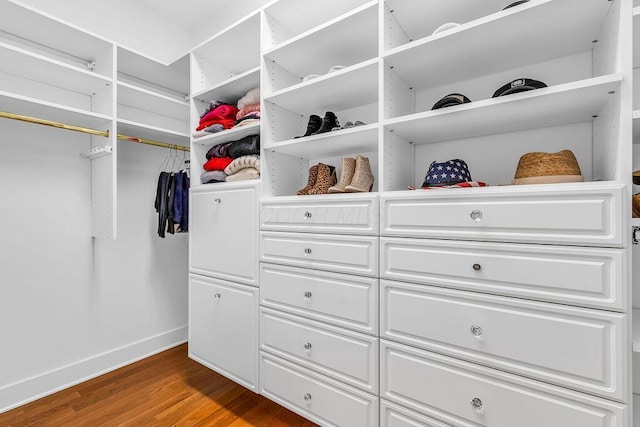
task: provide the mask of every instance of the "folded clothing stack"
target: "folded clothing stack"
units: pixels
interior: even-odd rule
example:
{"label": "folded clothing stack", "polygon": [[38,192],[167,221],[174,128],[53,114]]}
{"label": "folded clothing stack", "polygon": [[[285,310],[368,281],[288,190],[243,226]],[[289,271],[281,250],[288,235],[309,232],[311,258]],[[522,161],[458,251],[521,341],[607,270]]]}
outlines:
{"label": "folded clothing stack", "polygon": [[256,179],[260,177],[259,169],[260,139],[259,135],[250,135],[235,141],[232,141],[217,145],[211,148],[206,154],[207,161],[203,166],[204,172],[200,177],[202,184],[229,181],[237,181],[249,179]]}
{"label": "folded clothing stack", "polygon": [[238,110],[235,106],[218,101],[212,101],[207,110],[201,117],[195,133],[194,132],[194,137],[198,137],[209,133],[213,133],[232,128],[235,124],[235,117],[238,111]]}
{"label": "folded clothing stack", "polygon": [[235,127],[245,126],[249,124],[255,123],[260,120],[260,90],[258,87],[247,92],[243,97],[238,100],[237,105],[238,111],[235,118],[236,118]]}

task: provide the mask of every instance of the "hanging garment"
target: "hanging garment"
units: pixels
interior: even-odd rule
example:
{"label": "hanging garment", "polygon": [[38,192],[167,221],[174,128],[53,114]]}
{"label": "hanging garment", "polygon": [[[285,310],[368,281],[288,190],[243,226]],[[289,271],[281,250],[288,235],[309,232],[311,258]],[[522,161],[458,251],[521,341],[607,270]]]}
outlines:
{"label": "hanging garment", "polygon": [[154,206],[158,215],[158,227],[157,231],[160,238],[165,238],[165,228],[168,217],[168,204],[167,196],[171,174],[167,172],[160,172],[158,179],[156,195]]}
{"label": "hanging garment", "polygon": [[183,170],[182,185],[181,190],[182,202],[181,204],[182,210],[179,221],[179,232],[188,232],[189,206],[189,194],[190,182],[189,175]]}
{"label": "hanging garment", "polygon": [[167,226],[166,231],[171,234],[175,234],[176,222],[173,216],[174,212],[174,206],[176,186],[176,174],[171,173],[169,179],[168,189],[167,196],[167,209],[168,213],[167,218]]}

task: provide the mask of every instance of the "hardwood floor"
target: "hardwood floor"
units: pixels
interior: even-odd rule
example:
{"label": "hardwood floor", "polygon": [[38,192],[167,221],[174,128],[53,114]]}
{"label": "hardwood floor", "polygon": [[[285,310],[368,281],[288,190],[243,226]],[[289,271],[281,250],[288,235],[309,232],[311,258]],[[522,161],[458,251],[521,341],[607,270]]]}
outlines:
{"label": "hardwood floor", "polygon": [[188,358],[185,344],[59,392],[0,415],[0,426],[69,426],[73,427],[92,426],[156,426],[160,427],[227,426],[311,427],[315,424],[272,402],[242,387]]}

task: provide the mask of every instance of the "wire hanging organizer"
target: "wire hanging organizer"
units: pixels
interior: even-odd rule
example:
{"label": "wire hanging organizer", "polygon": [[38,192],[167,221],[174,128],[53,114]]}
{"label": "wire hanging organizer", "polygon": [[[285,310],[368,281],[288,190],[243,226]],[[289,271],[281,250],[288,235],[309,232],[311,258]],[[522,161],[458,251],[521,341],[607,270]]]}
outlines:
{"label": "wire hanging organizer", "polygon": [[[109,137],[110,133],[108,130],[100,130],[62,123],[23,115],[0,111],[0,117],[10,119],[48,126],[55,127],[61,129],[84,133],[96,136]],[[137,137],[120,134],[116,134],[117,138],[120,140],[167,148],[182,151],[189,152],[191,148],[181,145],[173,144]]]}

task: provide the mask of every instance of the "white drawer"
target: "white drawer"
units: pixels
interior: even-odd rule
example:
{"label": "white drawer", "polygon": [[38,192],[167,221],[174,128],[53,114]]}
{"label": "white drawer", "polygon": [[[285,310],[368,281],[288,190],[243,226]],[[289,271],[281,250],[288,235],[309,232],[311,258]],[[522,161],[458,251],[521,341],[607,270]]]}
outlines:
{"label": "white drawer", "polygon": [[313,321],[303,319],[297,316],[281,313],[265,308],[260,308],[260,348],[324,374],[374,394],[378,392],[378,339],[373,337]]}
{"label": "white drawer", "polygon": [[603,246],[622,246],[628,239],[627,230],[622,230],[623,222],[619,219],[628,212],[622,208],[623,186],[606,183],[581,183],[577,184],[558,184],[488,188],[478,188],[444,191],[415,191],[383,194],[381,202],[381,234],[387,236],[425,237],[434,238],[502,241]]}
{"label": "white drawer", "polygon": [[378,425],[378,401],[377,397],[281,359],[261,352],[260,357],[260,394],[322,426],[361,427],[370,427]]}
{"label": "white drawer", "polygon": [[381,398],[388,399],[437,419],[446,419],[452,426],[523,427],[623,427],[629,425],[629,415],[625,405],[517,376],[448,357],[381,340]]}
{"label": "white drawer", "polygon": [[261,229],[275,231],[289,231],[327,233],[360,234],[377,235],[379,224],[379,206],[377,194],[368,193],[366,194],[350,195],[347,199],[342,194],[337,196],[325,195],[318,197],[297,197],[287,198],[280,197],[275,200],[265,199],[261,202],[260,223]]}
{"label": "white drawer", "polygon": [[260,291],[261,305],[285,311],[305,317],[370,334],[378,335],[378,279],[284,266],[274,264],[260,263]]}
{"label": "white drawer", "polygon": [[374,277],[378,275],[378,237],[364,236],[326,235],[295,233],[261,232],[261,242],[260,247],[261,261],[294,266],[313,268],[338,272],[356,274]]}
{"label": "white drawer", "polygon": [[189,356],[193,359],[241,384],[246,387],[255,391],[257,387],[258,367],[258,288],[240,285],[233,283],[190,274],[189,279]]}
{"label": "white drawer", "polygon": [[431,418],[388,401],[381,399],[380,402],[380,427],[451,427],[451,424],[446,424]]}
{"label": "white drawer", "polygon": [[381,254],[380,261],[381,277],[398,280],[486,292],[595,308],[624,311],[626,258],[622,249],[590,248],[512,244],[485,243],[445,240],[394,238],[380,238]]}
{"label": "white drawer", "polygon": [[625,372],[627,343],[625,315],[616,313],[522,300],[381,280],[381,336],[387,338],[534,378],[623,401],[629,388]]}

